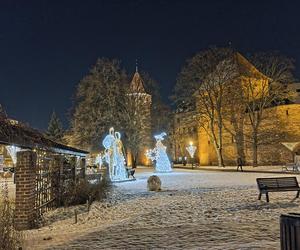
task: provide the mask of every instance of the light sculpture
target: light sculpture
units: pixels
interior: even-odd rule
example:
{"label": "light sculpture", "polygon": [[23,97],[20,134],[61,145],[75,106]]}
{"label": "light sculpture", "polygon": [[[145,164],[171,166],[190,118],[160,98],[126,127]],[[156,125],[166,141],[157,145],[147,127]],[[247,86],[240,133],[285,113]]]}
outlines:
{"label": "light sculpture", "polygon": [[162,142],[163,141],[166,134],[165,132],[162,133],[153,137],[156,139],[156,145],[154,149],[146,151],[146,157],[152,160],[153,161],[155,161],[155,171],[158,172],[172,172],[171,164],[169,160],[168,156],[166,152],[166,146],[163,145]]}
{"label": "light sculpture", "polygon": [[193,161],[195,152],[197,148],[198,147],[194,146],[192,142],[190,142],[189,146],[186,147],[186,151],[187,150],[189,154],[192,159],[192,168],[193,166]]}
{"label": "light sculpture", "polygon": [[104,139],[103,141],[103,145],[105,148],[105,160],[108,164],[109,170],[109,177],[111,181],[123,181],[128,180],[128,176],[127,171],[125,165],[125,159],[123,153],[123,145],[121,139],[121,134],[118,132],[114,132],[114,128],[110,128],[109,133]]}

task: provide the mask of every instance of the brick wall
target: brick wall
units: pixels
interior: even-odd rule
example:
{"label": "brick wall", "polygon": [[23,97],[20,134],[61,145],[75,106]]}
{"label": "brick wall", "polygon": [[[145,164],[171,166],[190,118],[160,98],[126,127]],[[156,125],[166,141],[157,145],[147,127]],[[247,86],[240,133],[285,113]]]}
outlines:
{"label": "brick wall", "polygon": [[21,151],[17,153],[17,161],[15,177],[16,185],[15,213],[15,226],[17,230],[24,230],[29,229],[34,227],[34,223],[36,214],[34,209],[35,205],[35,196],[36,180],[35,182],[36,174],[36,154],[31,151]]}

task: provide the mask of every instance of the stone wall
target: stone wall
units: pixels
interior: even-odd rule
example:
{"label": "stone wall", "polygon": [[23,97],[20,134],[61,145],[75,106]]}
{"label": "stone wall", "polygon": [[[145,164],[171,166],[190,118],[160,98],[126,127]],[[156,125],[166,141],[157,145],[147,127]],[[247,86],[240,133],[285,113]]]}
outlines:
{"label": "stone wall", "polygon": [[[291,104],[289,105],[283,105],[271,108],[265,110],[265,118],[260,127],[258,154],[258,162],[260,165],[283,164],[293,161],[293,154],[280,143],[283,142],[295,142],[300,141],[300,104]],[[217,164],[217,159],[213,144],[204,130],[199,127],[198,129],[199,153],[200,165],[213,165]],[[224,161],[226,165],[236,165],[236,150],[234,141],[231,135],[224,130],[223,133],[223,149]],[[248,164],[252,164],[252,146],[250,140],[250,134],[251,130],[249,126],[249,121],[246,120],[245,125],[245,150],[246,160]]]}

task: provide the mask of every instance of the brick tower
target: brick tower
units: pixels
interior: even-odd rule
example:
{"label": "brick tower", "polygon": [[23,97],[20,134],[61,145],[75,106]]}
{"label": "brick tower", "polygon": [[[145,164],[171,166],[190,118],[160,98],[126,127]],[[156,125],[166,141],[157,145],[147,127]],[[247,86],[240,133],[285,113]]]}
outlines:
{"label": "brick tower", "polygon": [[[130,99],[135,111],[132,120],[136,119],[139,125],[137,130],[139,134],[137,135],[144,138],[141,148],[139,149],[138,156],[136,160],[136,164],[144,165],[148,165],[149,163],[145,155],[146,150],[150,148],[151,144],[151,107],[152,99],[151,95],[146,92],[143,81],[140,75],[136,65],[136,70],[133,77],[131,82],[130,82],[128,95]],[[128,165],[132,165],[134,158],[132,152],[129,151],[127,157]]]}

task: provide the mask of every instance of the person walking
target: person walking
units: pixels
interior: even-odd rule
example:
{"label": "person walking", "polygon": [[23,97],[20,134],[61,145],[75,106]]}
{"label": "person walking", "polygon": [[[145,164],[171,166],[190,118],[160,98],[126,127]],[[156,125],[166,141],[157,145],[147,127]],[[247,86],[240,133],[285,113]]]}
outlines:
{"label": "person walking", "polygon": [[243,173],[243,167],[242,169],[243,165],[243,161],[241,157],[238,157],[237,160],[237,171],[239,171],[239,167]]}

